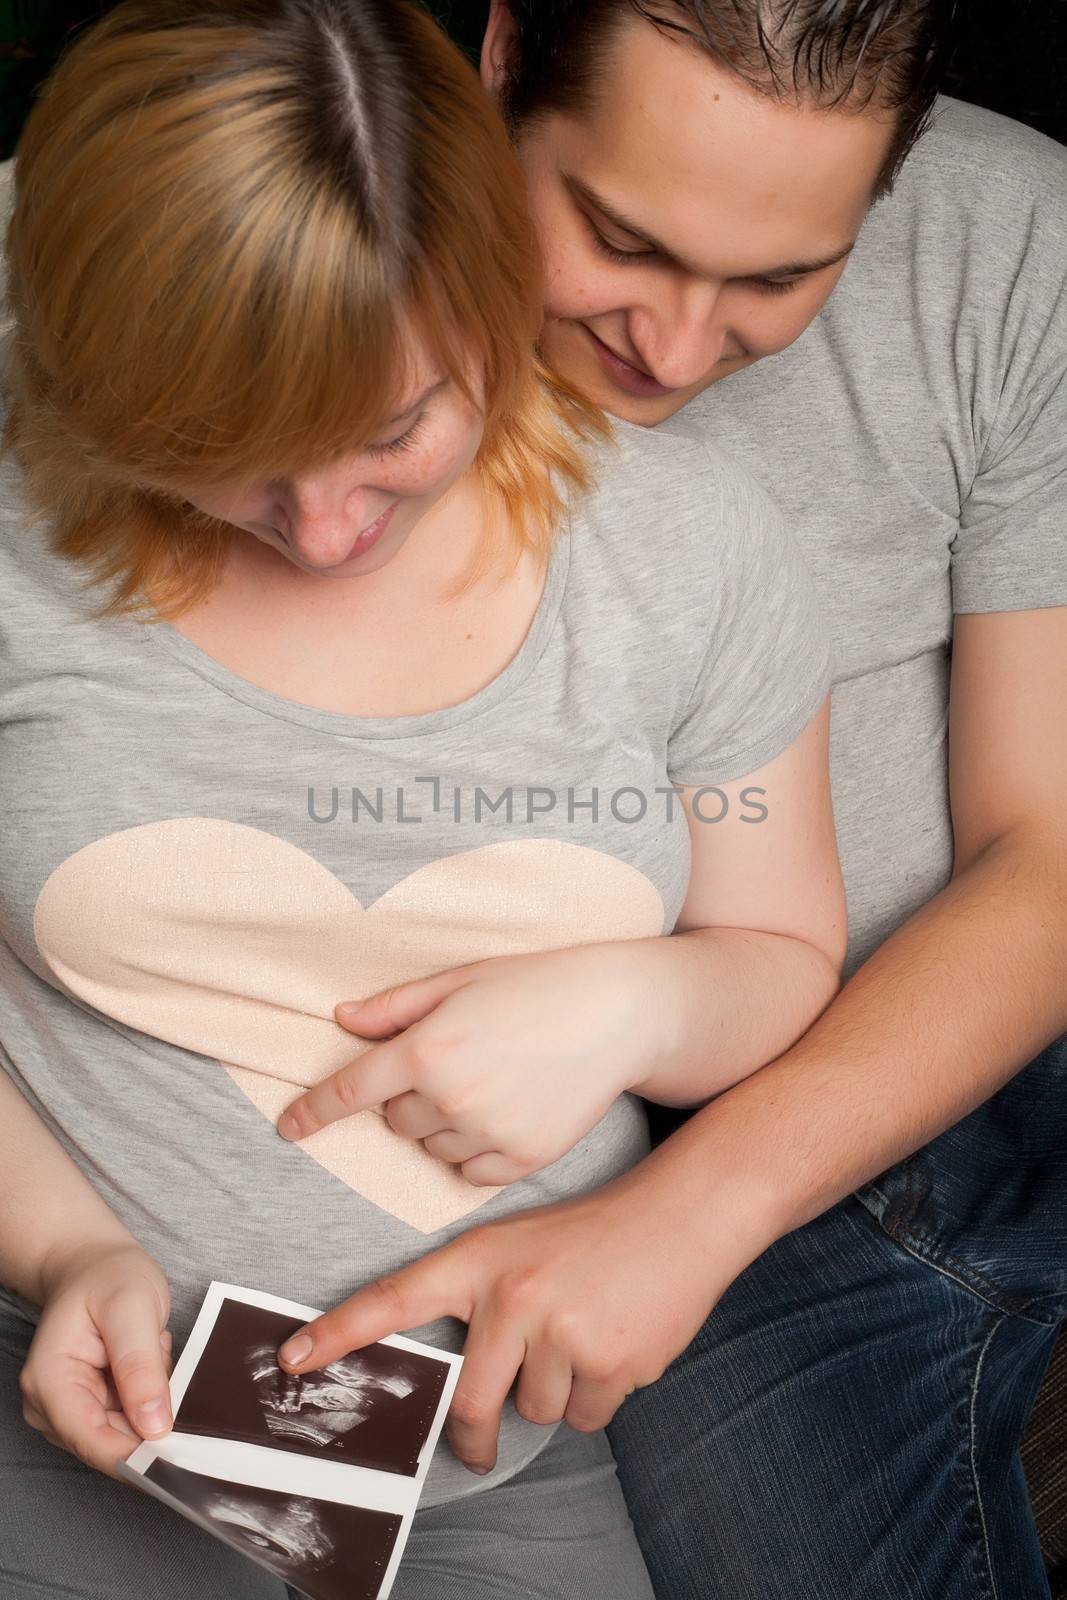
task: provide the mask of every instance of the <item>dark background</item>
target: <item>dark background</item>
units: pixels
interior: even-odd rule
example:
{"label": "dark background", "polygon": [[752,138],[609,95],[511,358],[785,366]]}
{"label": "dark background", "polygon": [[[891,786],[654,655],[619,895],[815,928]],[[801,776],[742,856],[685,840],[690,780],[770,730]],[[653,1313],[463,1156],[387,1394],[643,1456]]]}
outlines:
{"label": "dark background", "polygon": [[[1025,121],[1067,144],[1067,0],[963,0],[964,19],[956,61],[948,88],[951,93]],[[40,80],[46,75],[69,33],[110,9],[108,0],[0,0],[0,160],[12,154],[19,130]],[[430,8],[472,55],[476,55],[489,0],[426,0]]]}

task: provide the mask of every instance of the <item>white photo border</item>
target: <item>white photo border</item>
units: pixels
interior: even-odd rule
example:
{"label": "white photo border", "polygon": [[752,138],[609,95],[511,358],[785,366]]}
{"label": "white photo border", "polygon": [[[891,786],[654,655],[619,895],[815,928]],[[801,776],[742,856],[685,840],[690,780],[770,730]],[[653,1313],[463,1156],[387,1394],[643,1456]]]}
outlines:
{"label": "white photo border", "polygon": [[[208,1519],[197,1516],[145,1476],[156,1459],[219,1481],[282,1492],[398,1515],[403,1519],[377,1599],[387,1600],[400,1564],[418,1503],[459,1376],[463,1356],[411,1340],[401,1335],[390,1335],[377,1342],[385,1346],[431,1358],[446,1368],[444,1385],[413,1476],[379,1471],[352,1463],[323,1461],[262,1445],[172,1431],[158,1440],[143,1441],[117,1469],[119,1474],[229,1543]],[[208,1343],[224,1303],[229,1299],[308,1323],[322,1314],[319,1310],[264,1292],[212,1279],[192,1329],[170,1378],[171,1413],[176,1418],[183,1398]],[[270,1563],[235,1547],[272,1572]]]}

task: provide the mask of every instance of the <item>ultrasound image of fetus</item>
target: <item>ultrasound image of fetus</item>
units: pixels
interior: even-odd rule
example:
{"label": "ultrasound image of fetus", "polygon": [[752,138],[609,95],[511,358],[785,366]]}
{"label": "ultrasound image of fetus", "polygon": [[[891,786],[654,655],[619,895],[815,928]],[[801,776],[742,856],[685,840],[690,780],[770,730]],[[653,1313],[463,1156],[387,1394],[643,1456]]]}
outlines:
{"label": "ultrasound image of fetus", "polygon": [[291,1576],[307,1576],[327,1568],[334,1559],[334,1544],[326,1534],[317,1505],[303,1497],[277,1497],[270,1507],[252,1504],[247,1495],[220,1493],[205,1498],[202,1510],[232,1542],[268,1561],[277,1572]]}
{"label": "ultrasound image of fetus", "polygon": [[313,1498],[290,1491],[277,1491],[204,1475],[157,1458],[147,1470],[144,1481],[168,1498],[169,1502],[242,1553],[264,1565],[313,1600],[377,1600],[404,1522],[400,1514],[372,1511],[358,1505]]}
{"label": "ultrasound image of fetus", "polygon": [[446,1364],[427,1352],[377,1343],[349,1353],[320,1369],[300,1375],[288,1373],[278,1365],[277,1349],[295,1330],[294,1317],[226,1297],[176,1411],[175,1426],[177,1432],[245,1442],[414,1478],[420,1471],[449,1370]]}
{"label": "ultrasound image of fetus", "polygon": [[403,1399],[412,1394],[417,1385],[414,1377],[402,1372],[378,1372],[358,1351],[305,1375],[289,1374],[279,1367],[274,1344],[260,1344],[249,1349],[247,1356],[249,1370],[268,1430],[276,1439],[324,1447],[339,1445],[343,1437],[368,1420],[383,1401]]}

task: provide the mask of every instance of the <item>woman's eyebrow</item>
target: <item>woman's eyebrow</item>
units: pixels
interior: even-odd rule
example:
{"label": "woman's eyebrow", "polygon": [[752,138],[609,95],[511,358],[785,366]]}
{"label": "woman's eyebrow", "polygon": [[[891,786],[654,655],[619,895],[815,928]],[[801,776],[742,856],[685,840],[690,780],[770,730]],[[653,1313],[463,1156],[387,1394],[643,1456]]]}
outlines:
{"label": "woman's eyebrow", "polygon": [[386,419],[382,425],[387,427],[399,422],[423,405],[451,381],[449,377],[445,376],[431,384],[427,389],[414,399],[400,412]]}

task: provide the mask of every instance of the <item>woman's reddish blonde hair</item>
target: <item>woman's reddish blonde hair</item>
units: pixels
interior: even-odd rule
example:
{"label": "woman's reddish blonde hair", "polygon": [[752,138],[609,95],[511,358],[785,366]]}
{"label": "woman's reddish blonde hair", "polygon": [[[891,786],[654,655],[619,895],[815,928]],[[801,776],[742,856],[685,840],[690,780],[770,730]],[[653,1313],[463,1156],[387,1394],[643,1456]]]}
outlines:
{"label": "woman's reddish blonde hair", "polygon": [[22,464],[30,507],[53,517],[53,547],[115,585],[103,615],[150,608],[174,617],[216,586],[234,529],[192,510],[182,487],[237,486],[303,474],[373,442],[403,381],[404,328],[414,320],[443,369],[471,396],[470,371],[484,371],[485,435],[477,463],[492,515],[469,585],[510,547],[547,556],[570,494],[590,487],[582,444],[609,429],[603,415],[543,369],[533,354],[541,316],[540,262],[519,169],[501,123],[469,64],[413,0],[126,0],[68,50],[30,117],[17,150],[15,207],[6,243],[14,340],[4,382],[9,405],[4,441]]}

